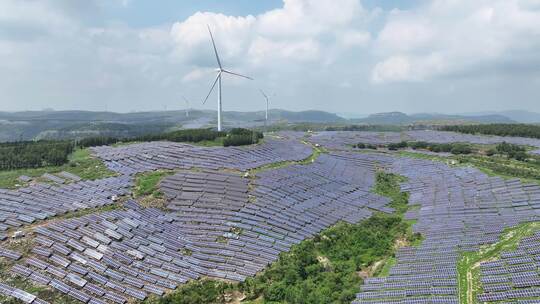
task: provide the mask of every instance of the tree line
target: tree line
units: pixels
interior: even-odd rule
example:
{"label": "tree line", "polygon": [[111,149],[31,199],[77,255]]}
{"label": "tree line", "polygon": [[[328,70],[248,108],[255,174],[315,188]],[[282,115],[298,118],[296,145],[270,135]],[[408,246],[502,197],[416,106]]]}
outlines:
{"label": "tree line", "polygon": [[521,137],[536,138],[540,138],[540,125],[528,124],[482,124],[478,125],[462,125],[444,126],[440,128],[440,130],[471,134],[481,134],[487,135],[508,136]]}
{"label": "tree line", "polygon": [[23,142],[5,143],[0,143],[0,170],[11,170],[31,168],[36,168],[48,166],[58,166],[66,163],[70,154],[72,153],[75,147],[74,142],[70,141],[21,141]]}
{"label": "tree line", "polygon": [[353,148],[364,149],[377,149],[378,147],[390,149],[388,150],[395,151],[403,149],[410,148],[414,150],[427,150],[433,152],[444,152],[451,153],[456,155],[461,154],[469,154],[473,152],[473,149],[471,145],[466,143],[430,143],[421,141],[417,142],[412,142],[402,141],[398,143],[392,143],[385,145],[377,145],[362,143],[353,144]]}
{"label": "tree line", "polygon": [[90,137],[82,139],[77,142],[77,146],[83,148],[107,145],[109,145],[121,142],[140,142],[161,141],[184,142],[198,143],[205,141],[214,141],[220,138],[223,138],[223,146],[238,146],[258,143],[263,137],[263,133],[256,131],[243,128],[233,128],[227,132],[221,131],[217,131],[210,129],[190,129],[174,131],[170,132],[144,135],[132,137],[114,137],[106,136]]}

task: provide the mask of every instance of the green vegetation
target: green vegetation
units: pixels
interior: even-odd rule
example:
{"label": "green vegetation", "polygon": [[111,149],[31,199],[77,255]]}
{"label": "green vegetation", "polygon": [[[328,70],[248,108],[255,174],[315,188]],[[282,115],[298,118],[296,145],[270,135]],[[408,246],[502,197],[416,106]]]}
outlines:
{"label": "green vegetation", "polygon": [[383,258],[392,254],[395,240],[406,233],[407,227],[399,216],[376,215],[356,225],[340,223],[324,231],[313,239],[305,241],[296,246],[288,253],[282,254],[279,260],[258,276],[251,278],[240,284],[240,288],[249,300],[260,299],[260,303],[350,303],[354,298],[362,279],[357,272],[372,266]]}
{"label": "green vegetation", "polygon": [[484,124],[480,125],[466,125],[444,126],[440,130],[472,134],[482,134],[488,135],[509,136],[524,137],[535,138],[540,138],[540,125],[528,124]]}
{"label": "green vegetation", "polygon": [[[408,148],[412,148],[414,150],[427,150],[433,152],[444,152],[451,153],[455,155],[465,154],[469,154],[473,153],[473,145],[466,143],[446,143],[442,144],[422,142],[412,142],[402,141],[398,143],[392,143],[385,145],[379,145],[379,147],[386,148],[392,151],[396,151]],[[358,143],[354,145],[353,144],[353,148],[364,149],[377,149],[377,146],[372,144]]]}
{"label": "green vegetation", "polygon": [[505,155],[509,158],[511,158],[515,159],[519,161],[524,161],[528,159],[529,157],[526,152],[526,148],[518,145],[506,143],[507,142],[503,142],[503,143],[498,144],[494,150],[495,151],[488,151],[493,153],[487,153],[489,156],[489,154],[493,155],[496,153],[503,155]]}
{"label": "green vegetation", "polygon": [[364,125],[356,125],[334,126],[330,126],[325,129],[327,131],[361,131],[382,132],[400,132],[405,130],[407,129],[402,126],[394,125],[368,125],[362,124]]}
{"label": "green vegetation", "polygon": [[373,189],[374,193],[391,198],[391,202],[388,206],[396,209],[397,214],[401,215],[405,213],[408,209],[408,193],[402,192],[400,190],[400,183],[405,182],[406,178],[402,176],[390,173],[387,173],[383,171],[378,171],[376,177],[376,183]]}
{"label": "green vegetation", "polygon": [[354,145],[353,144],[353,148],[364,149],[369,149],[376,150],[377,148],[377,146],[372,144],[358,143]]}
{"label": "green vegetation", "polygon": [[135,183],[135,187],[133,191],[133,196],[138,199],[139,204],[145,207],[149,207],[165,209],[166,205],[166,200],[163,193],[159,189],[159,183],[166,177],[174,174],[176,171],[166,170],[160,170],[158,171],[153,171],[149,172],[141,173],[136,176]]}
{"label": "green vegetation", "polygon": [[210,304],[228,303],[236,287],[234,284],[212,280],[200,280],[198,281],[192,281],[180,287],[174,292],[164,297],[151,297],[143,303],[147,304],[203,304],[201,303]]}
{"label": "green vegetation", "polygon": [[279,259],[262,273],[239,284],[230,284],[208,280],[192,282],[171,294],[159,299],[149,299],[146,303],[172,304],[185,303],[225,303],[225,299],[238,298],[244,298],[244,303],[350,303],[354,298],[362,279],[358,272],[375,264],[383,258],[392,255],[395,240],[406,234],[407,226],[398,215],[391,216],[378,214],[355,225],[344,223],[340,223],[322,232],[313,239],[304,241],[293,247],[289,252],[281,254]]}
{"label": "green vegetation", "polygon": [[375,272],[375,276],[378,277],[385,277],[389,276],[391,268],[396,264],[397,260],[394,256],[389,256],[391,257],[388,257],[384,263],[384,264],[376,274]]}
{"label": "green vegetation", "polygon": [[43,141],[27,142],[0,143],[0,171],[45,167],[50,166],[58,166],[67,163],[69,154],[71,154],[74,148],[73,143],[68,141]]}
{"label": "green vegetation", "polygon": [[235,128],[227,132],[222,132],[209,129],[190,129],[174,131],[165,133],[149,134],[133,137],[108,137],[106,136],[85,138],[78,141],[77,145],[81,147],[89,147],[116,144],[122,142],[138,142],[161,141],[183,142],[196,143],[206,146],[238,146],[258,143],[263,137],[263,133],[241,128]]}
{"label": "green vegetation", "polygon": [[100,136],[98,137],[90,137],[84,138],[78,141],[77,143],[79,147],[84,147],[82,148],[90,147],[103,146],[115,144],[121,141],[118,137]]}
{"label": "green vegetation", "polygon": [[254,144],[258,143],[259,140],[263,138],[263,133],[246,129],[236,128],[229,131],[228,136],[224,140],[222,145],[226,147],[231,146],[238,146]]}
{"label": "green vegetation", "polygon": [[174,174],[174,171],[160,170],[158,171],[154,171],[142,173],[136,176],[134,194],[135,197],[147,196],[150,195],[160,199],[163,195],[159,190],[159,182],[164,178],[173,174]]}
{"label": "green vegetation", "polygon": [[45,173],[52,173],[52,174],[64,171],[72,173],[86,180],[93,180],[113,176],[116,174],[111,171],[104,165],[102,161],[92,156],[88,149],[80,149],[73,152],[68,158],[68,163],[60,166],[53,166],[31,169],[23,169],[7,171],[0,171],[0,188],[14,188],[23,184],[18,179],[19,176],[24,175],[37,178]]}
{"label": "green vegetation", "polygon": [[474,252],[463,252],[458,263],[459,302],[463,304],[470,304],[477,303],[477,296],[482,292],[480,278],[480,263],[498,259],[502,252],[515,250],[520,240],[540,230],[540,222],[528,222],[506,230],[502,235],[499,242],[483,247],[478,251]]}

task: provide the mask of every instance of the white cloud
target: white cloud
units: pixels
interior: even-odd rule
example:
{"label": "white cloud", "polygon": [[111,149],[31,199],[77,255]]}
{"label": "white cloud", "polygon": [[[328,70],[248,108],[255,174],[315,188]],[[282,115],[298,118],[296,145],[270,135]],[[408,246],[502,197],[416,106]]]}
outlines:
{"label": "white cloud", "polygon": [[312,39],[306,39],[298,41],[274,41],[266,38],[258,37],[252,43],[248,51],[248,55],[252,63],[258,65],[265,64],[269,61],[275,62],[275,60],[280,60],[298,62],[307,62],[317,60],[320,55],[320,46],[318,42]]}
{"label": "white cloud", "polygon": [[345,47],[364,46],[366,46],[371,40],[371,34],[368,32],[364,31],[348,30],[344,30],[343,32],[338,34],[338,39],[341,44]]}
{"label": "white cloud", "polygon": [[210,49],[209,36],[207,25],[211,28],[214,33],[219,51],[221,56],[227,59],[240,57],[245,53],[252,31],[252,27],[255,21],[255,17],[251,16],[243,17],[236,17],[213,13],[204,13],[198,12],[182,22],[178,22],[173,25],[170,32],[172,38],[175,44],[175,52],[178,57],[188,61],[201,54],[201,51]]}
{"label": "white cloud", "polygon": [[199,80],[214,74],[212,74],[213,70],[211,69],[207,69],[195,68],[184,75],[183,79],[182,77],[182,82],[187,83],[187,82],[191,82]]}
{"label": "white cloud", "polygon": [[[409,11],[396,11],[389,14],[387,22],[377,37],[375,53],[383,57],[374,67],[371,77],[379,83],[398,81],[411,81],[461,73],[481,73],[480,65],[491,67],[506,61],[510,61],[521,55],[537,53],[539,41],[531,38],[540,33],[540,10],[529,10],[530,5],[537,0],[497,0],[493,1],[483,0],[474,1],[462,0],[435,0],[420,8]],[[395,58],[408,58],[408,64]]]}
{"label": "white cloud", "polygon": [[411,63],[409,58],[402,56],[394,56],[389,58],[384,61],[377,64],[374,69],[372,78],[375,83],[380,83],[384,81],[399,81],[412,79],[415,78],[411,74]]}
{"label": "white cloud", "polygon": [[284,0],[284,4],[283,8],[273,10],[265,13],[259,16],[258,32],[264,35],[281,37],[300,36],[312,36],[324,33],[332,33],[338,28],[343,28],[349,26],[357,18],[362,17],[363,9],[359,1],[355,0]]}
{"label": "white cloud", "polygon": [[[430,97],[442,98],[439,91],[448,95],[461,94],[463,100],[480,95],[503,102],[504,94],[487,94],[509,86],[508,92],[523,92],[519,99],[526,105],[536,104],[540,62],[540,6],[539,0],[432,0],[407,10],[366,10],[359,0],[283,0],[283,6],[256,15],[232,16],[214,12],[196,12],[184,20],[147,27],[131,27],[128,22],[106,18],[102,10],[118,10],[125,2],[131,11],[139,5],[137,1],[103,0],[74,1],[70,0],[2,0],[0,4],[0,72],[1,109],[44,108],[43,104],[58,108],[91,108],[100,103],[110,103],[109,110],[148,109],[154,105],[178,100],[177,92],[185,92],[189,95],[204,95],[214,77],[211,71],[216,65],[206,25],[212,28],[225,67],[254,77],[258,82],[228,79],[225,88],[229,109],[258,109],[249,92],[255,87],[266,86],[271,90],[281,92],[274,106],[300,109],[328,106],[328,97],[335,101],[328,110],[341,105],[355,107],[357,96],[348,95],[361,90],[364,109],[357,110],[364,113],[380,107],[388,107],[383,110],[397,110],[401,104],[393,104],[388,100],[419,96],[416,104],[428,103],[435,106]],[[454,90],[444,90],[447,80],[453,83]]]}
{"label": "white cloud", "polygon": [[[172,26],[171,35],[175,43],[176,55],[184,60],[195,64],[201,54],[207,55],[209,47],[209,37],[206,27],[207,23],[213,30],[220,53],[226,63],[243,61],[247,58],[253,65],[258,65],[265,60],[281,60],[290,63],[311,61],[320,59],[324,56],[334,56],[335,47],[333,44],[339,43],[341,48],[347,48],[366,45],[370,39],[370,35],[367,31],[360,29],[355,29],[355,21],[359,21],[366,16],[358,0],[285,0],[283,8],[272,10],[257,16],[236,17],[213,13],[204,13],[198,12],[182,22],[177,22]],[[328,41],[330,36],[334,41]]]}

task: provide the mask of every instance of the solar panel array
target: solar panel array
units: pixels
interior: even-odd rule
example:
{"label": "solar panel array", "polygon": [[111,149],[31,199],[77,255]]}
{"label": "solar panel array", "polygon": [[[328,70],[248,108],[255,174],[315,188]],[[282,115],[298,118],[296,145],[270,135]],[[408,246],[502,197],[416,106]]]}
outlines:
{"label": "solar panel array", "polygon": [[[506,142],[521,145],[531,146],[540,148],[540,139],[516,137],[488,136],[484,135],[475,135],[441,131],[417,131],[395,132],[374,132],[352,131],[334,132],[328,131],[315,134],[311,137],[310,141],[317,143],[329,148],[336,149],[347,149],[350,145],[359,143],[382,144],[397,143],[403,141],[422,141],[432,143],[450,143],[459,142],[475,144],[496,144]],[[532,152],[540,155],[540,149]]]}
{"label": "solar panel array", "polygon": [[539,285],[540,287],[540,277],[538,268],[540,257],[540,233],[522,239],[519,244],[517,250],[509,252],[503,252],[498,260],[480,264],[481,274],[481,281],[483,293],[478,296],[478,300],[482,302],[511,301],[525,300],[535,297],[540,298]]}
{"label": "solar panel array", "polygon": [[[262,270],[294,245],[339,221],[355,223],[370,216],[375,211],[394,212],[387,206],[389,199],[371,193],[376,170],[382,168],[409,178],[401,187],[410,193],[411,204],[419,205],[404,216],[416,220],[413,231],[422,233],[425,238],[421,246],[400,248],[396,255],[397,260],[388,277],[367,279],[354,303],[457,303],[457,282],[456,263],[461,250],[478,250],[480,245],[496,242],[504,228],[535,219],[540,208],[540,186],[492,177],[470,168],[455,168],[426,160],[399,158],[391,155],[354,153],[334,151],[322,155],[309,165],[294,165],[260,172],[246,178],[239,171],[281,161],[306,159],[313,150],[299,141],[303,133],[287,132],[279,135],[282,139],[268,139],[260,146],[237,148],[210,148],[165,142],[142,143],[123,147],[100,147],[93,150],[119,176],[95,181],[80,181],[62,174],[63,181],[55,184],[37,184],[17,190],[0,190],[0,228],[23,227],[37,220],[72,211],[111,203],[111,196],[125,194],[133,184],[133,173],[160,169],[174,169],[178,172],[163,180],[159,186],[167,199],[166,209],[144,208],[129,200],[122,209],[51,222],[33,228],[34,244],[29,257],[0,247],[0,256],[14,262],[12,272],[42,286],[47,286],[84,303],[125,303],[132,299],[144,299],[150,294],[161,295],[192,279],[203,277],[240,281]],[[348,132],[348,134],[362,133],[362,142],[396,142],[404,139],[401,133]],[[336,148],[355,138],[344,137],[338,132],[315,135],[311,140]],[[0,294],[13,296],[29,303],[44,303],[35,297],[13,287],[0,285]],[[530,259],[518,265],[526,274]],[[523,281],[532,284],[536,281],[525,275]]]}
{"label": "solar panel array", "polygon": [[406,140],[410,140],[412,139],[399,132],[381,132],[359,131],[325,131],[323,132],[318,132],[312,135],[309,139],[309,141],[323,146],[330,149],[338,149],[336,150],[350,149],[350,145],[361,143],[367,143],[377,145],[382,145],[390,143],[397,143]]}
{"label": "solar panel array", "polygon": [[392,212],[387,206],[389,199],[370,193],[374,180],[377,163],[364,160],[349,162],[343,154],[323,155],[310,165],[296,165],[274,170],[264,171],[251,178],[244,178],[242,174],[211,169],[182,170],[162,181],[160,187],[168,199],[167,210],[143,208],[130,200],[123,209],[52,222],[34,229],[35,239],[30,255],[23,258],[15,252],[10,253],[15,260],[21,259],[13,268],[12,272],[41,286],[45,285],[84,303],[124,303],[130,299],[144,300],[150,293],[160,295],[192,279],[203,277],[242,281],[262,270],[278,258],[279,253],[289,250],[292,245],[312,236],[341,220],[353,223],[370,216],[374,210]]}
{"label": "solar panel array", "polygon": [[[119,176],[93,181],[81,181],[68,184],[51,184],[37,183],[25,188],[21,188],[17,190],[0,189],[0,232],[5,231],[10,228],[21,227],[39,220],[47,219],[53,216],[64,214],[68,212],[97,207],[114,203],[110,198],[115,195],[122,195],[128,193],[131,181],[131,178],[127,176]],[[0,239],[6,236],[0,233]]]}
{"label": "solar panel array", "polygon": [[[366,280],[354,303],[458,303],[457,290],[457,262],[460,252],[478,250],[480,245],[497,242],[502,231],[506,228],[525,221],[537,220],[540,208],[540,186],[536,184],[523,184],[518,179],[510,180],[487,176],[479,171],[471,168],[452,168],[440,163],[424,160],[403,158],[399,159],[388,156],[377,156],[393,163],[389,166],[391,171],[408,177],[408,181],[402,184],[402,190],[410,193],[410,203],[420,206],[406,213],[406,218],[419,220],[413,227],[415,232],[420,232],[425,238],[420,247],[406,247],[399,250],[396,256],[397,260],[388,277],[371,279]],[[365,154],[358,154],[355,158],[365,158]]]}
{"label": "solar panel array", "polygon": [[267,138],[263,144],[247,147],[230,147],[225,149],[221,147],[201,147],[181,143],[167,142],[152,142],[136,144],[120,147],[113,147],[107,146],[93,148],[93,152],[99,156],[111,170],[125,174],[129,174],[160,169],[188,169],[195,168],[218,169],[226,168],[230,169],[245,170],[276,162],[301,160],[310,156],[313,151],[310,147],[295,140],[285,139],[280,140]]}

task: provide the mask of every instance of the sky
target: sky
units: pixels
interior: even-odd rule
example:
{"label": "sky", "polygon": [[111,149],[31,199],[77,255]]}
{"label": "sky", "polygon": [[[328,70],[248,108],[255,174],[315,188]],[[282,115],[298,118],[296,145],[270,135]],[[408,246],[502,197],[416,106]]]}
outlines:
{"label": "sky", "polygon": [[245,111],[264,110],[265,104],[259,89],[271,95],[271,107],[296,111],[313,109],[340,113],[363,114],[393,111],[409,113],[428,112],[451,113],[496,111],[519,109],[540,112],[540,0],[228,0],[1,0],[0,5],[0,111],[40,110],[44,108],[126,112],[137,111],[173,110],[185,108],[184,96],[192,108],[215,109],[217,97],[214,93],[206,104],[202,103],[215,77],[216,62],[207,28],[212,29],[224,68],[253,77],[254,81],[227,75],[223,80],[223,110]]}

